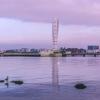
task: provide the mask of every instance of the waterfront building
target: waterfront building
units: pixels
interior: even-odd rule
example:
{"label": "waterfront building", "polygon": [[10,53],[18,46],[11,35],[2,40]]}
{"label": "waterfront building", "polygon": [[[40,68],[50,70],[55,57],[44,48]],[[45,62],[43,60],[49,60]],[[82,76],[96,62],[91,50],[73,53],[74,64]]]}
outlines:
{"label": "waterfront building", "polygon": [[86,50],[84,49],[72,48],[68,48],[67,47],[66,52],[70,52],[72,54],[85,54],[86,52]]}
{"label": "waterfront building", "polygon": [[42,50],[38,53],[42,56],[51,56],[49,55],[53,54],[53,50],[47,49],[49,50]]}
{"label": "waterfront building", "polygon": [[64,47],[60,48],[60,52],[61,52],[63,56],[72,55],[82,55],[86,53],[86,50],[85,49],[73,48],[68,48],[66,49],[65,47],[63,48]]}
{"label": "waterfront building", "polygon": [[37,49],[30,49],[30,52],[33,53],[39,53],[39,50]]}
{"label": "waterfront building", "polygon": [[31,51],[27,48],[23,48],[19,50],[21,51],[20,52],[24,53],[29,52]]}
{"label": "waterfront building", "polygon": [[4,50],[4,53],[16,53],[20,51],[17,49],[12,49],[10,50]]}
{"label": "waterfront building", "polygon": [[99,47],[100,46],[94,45],[89,45],[87,48],[87,53],[96,53],[100,52]]}

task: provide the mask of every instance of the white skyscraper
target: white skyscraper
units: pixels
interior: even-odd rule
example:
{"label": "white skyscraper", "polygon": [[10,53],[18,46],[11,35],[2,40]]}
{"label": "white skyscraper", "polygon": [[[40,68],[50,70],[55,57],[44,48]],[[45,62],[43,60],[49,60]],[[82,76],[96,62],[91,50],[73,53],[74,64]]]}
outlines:
{"label": "white skyscraper", "polygon": [[55,18],[52,24],[52,31],[53,43],[53,50],[58,50],[58,37],[59,25],[59,20],[56,18]]}

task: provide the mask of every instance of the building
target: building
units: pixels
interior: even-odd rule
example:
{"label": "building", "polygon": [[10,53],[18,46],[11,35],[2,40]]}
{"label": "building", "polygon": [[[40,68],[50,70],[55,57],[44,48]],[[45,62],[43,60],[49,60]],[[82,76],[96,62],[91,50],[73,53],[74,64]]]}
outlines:
{"label": "building", "polygon": [[24,53],[29,52],[31,51],[27,48],[23,48],[19,50],[21,51],[20,52]]}
{"label": "building", "polygon": [[53,50],[40,50],[39,54],[43,57],[47,56],[51,56],[49,55],[53,54]]}
{"label": "building", "polygon": [[52,24],[52,32],[53,44],[53,50],[56,51],[58,50],[58,37],[59,25],[59,20],[56,18],[55,18]]}
{"label": "building", "polygon": [[86,50],[85,49],[73,48],[68,48],[67,47],[66,52],[68,52],[72,54],[77,54],[78,55],[87,53],[86,52]]}
{"label": "building", "polygon": [[91,45],[87,47],[87,53],[96,53],[100,51],[99,48],[99,46],[95,45]]}
{"label": "building", "polygon": [[30,52],[33,53],[39,53],[39,50],[37,49],[30,49]]}

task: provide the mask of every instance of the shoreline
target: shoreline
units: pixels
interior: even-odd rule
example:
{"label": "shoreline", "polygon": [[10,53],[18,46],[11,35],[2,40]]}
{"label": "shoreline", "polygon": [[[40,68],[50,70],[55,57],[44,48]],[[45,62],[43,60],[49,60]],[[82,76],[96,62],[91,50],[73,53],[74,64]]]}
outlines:
{"label": "shoreline", "polygon": [[96,53],[90,54],[66,54],[62,55],[64,54],[59,54],[58,52],[58,54],[44,55],[37,54],[31,53],[2,53],[1,55],[0,53],[0,57],[99,57],[100,55],[100,54],[94,54]]}

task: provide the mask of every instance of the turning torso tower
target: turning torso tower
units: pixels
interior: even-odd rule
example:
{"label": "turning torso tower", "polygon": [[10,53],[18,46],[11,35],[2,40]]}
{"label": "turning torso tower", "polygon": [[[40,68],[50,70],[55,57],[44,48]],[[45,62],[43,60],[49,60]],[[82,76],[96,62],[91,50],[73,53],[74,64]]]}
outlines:
{"label": "turning torso tower", "polygon": [[53,44],[53,50],[56,51],[58,50],[58,37],[59,25],[59,20],[56,18],[54,18],[54,20],[52,24],[52,32]]}

